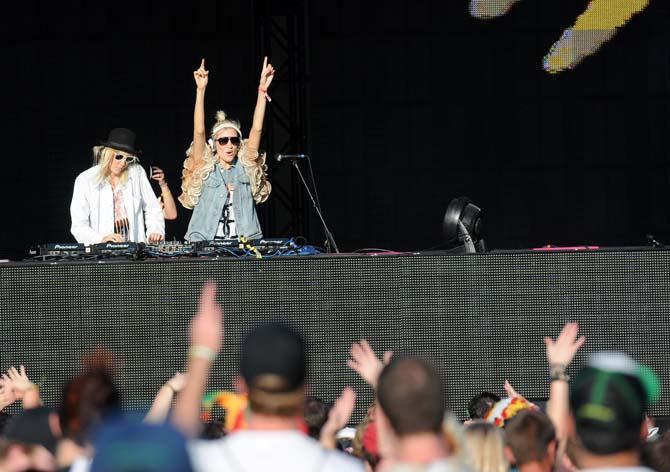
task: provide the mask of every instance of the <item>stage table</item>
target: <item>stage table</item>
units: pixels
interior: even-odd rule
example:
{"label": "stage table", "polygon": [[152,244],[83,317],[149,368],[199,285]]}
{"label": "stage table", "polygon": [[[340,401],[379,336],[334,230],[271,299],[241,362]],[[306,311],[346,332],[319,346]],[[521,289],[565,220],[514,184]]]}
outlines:
{"label": "stage table", "polygon": [[606,349],[622,350],[654,368],[662,380],[664,395],[651,411],[656,415],[670,415],[669,376],[670,251],[639,248],[623,248],[608,250],[557,252],[517,251],[467,255],[434,254],[380,254],[260,259],[202,259],[29,263],[0,264],[0,370],[24,363],[32,379],[41,383],[46,404],[55,405],[63,382],[80,368],[81,355],[99,346],[115,352],[124,364],[117,377],[126,409],[146,409],[160,385],[185,366],[189,322],[196,309],[200,286],[209,279],[219,283],[218,298],[224,310],[225,339],[208,389],[231,389],[238,366],[239,345],[248,329],[265,320],[282,320],[300,329],[309,340],[310,393],[332,401],[345,386],[352,385],[359,395],[354,419],[359,420],[372,400],[372,392],[346,365],[350,344],[365,337],[379,354],[386,350],[424,354],[435,360],[448,384],[448,406],[459,418],[465,418],[468,399],[485,389],[502,395],[505,378],[528,398],[541,399],[548,395],[548,374],[542,337],[557,335],[565,321],[577,320],[587,341],[568,373],[574,374],[589,352]]}

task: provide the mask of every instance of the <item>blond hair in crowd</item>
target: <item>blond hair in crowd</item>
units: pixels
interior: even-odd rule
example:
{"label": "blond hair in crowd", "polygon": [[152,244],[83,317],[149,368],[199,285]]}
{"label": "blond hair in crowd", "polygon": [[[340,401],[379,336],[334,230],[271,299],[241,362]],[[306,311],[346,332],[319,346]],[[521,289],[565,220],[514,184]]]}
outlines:
{"label": "blond hair in crowd", "polygon": [[491,423],[486,423],[482,421],[476,421],[469,425],[465,430],[465,460],[469,468],[474,472],[507,472],[509,465],[504,455],[504,439],[502,430]]}

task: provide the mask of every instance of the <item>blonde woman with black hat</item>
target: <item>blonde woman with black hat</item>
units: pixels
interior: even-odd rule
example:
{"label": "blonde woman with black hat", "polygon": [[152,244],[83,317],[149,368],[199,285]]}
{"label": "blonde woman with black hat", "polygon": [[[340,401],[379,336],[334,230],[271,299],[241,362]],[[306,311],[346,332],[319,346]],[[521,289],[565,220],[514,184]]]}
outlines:
{"label": "blonde woman with black hat", "polygon": [[76,177],[70,211],[72,220],[71,231],[78,243],[91,244],[106,242],[157,242],[164,239],[165,227],[163,213],[144,170],[138,163],[140,152],[135,145],[135,132],[124,128],[115,128],[109,134],[108,139],[93,148],[94,165]]}

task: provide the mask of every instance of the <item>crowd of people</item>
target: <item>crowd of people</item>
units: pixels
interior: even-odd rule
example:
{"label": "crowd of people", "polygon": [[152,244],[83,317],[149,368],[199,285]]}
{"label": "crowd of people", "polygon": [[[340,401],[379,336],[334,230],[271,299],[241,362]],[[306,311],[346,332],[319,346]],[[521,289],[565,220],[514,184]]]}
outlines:
{"label": "crowd of people", "polygon": [[[670,471],[670,435],[660,434],[646,410],[660,395],[660,382],[651,370],[619,352],[595,352],[573,380],[565,372],[586,339],[579,337],[577,323],[567,323],[556,339],[545,338],[550,394],[547,403],[532,403],[506,382],[504,397],[486,391],[476,395],[468,404],[469,419],[462,424],[446,410],[445,384],[434,364],[417,354],[386,352],[380,359],[364,339],[352,346],[348,366],[375,390],[375,398],[360,424],[350,424],[357,394],[349,387],[331,404],[309,396],[306,388],[309,351],[302,336],[293,327],[269,322],[253,328],[242,344],[235,392],[205,392],[214,359],[226,348],[223,333],[224,316],[216,300],[216,285],[210,282],[203,287],[198,310],[191,322],[187,372],[176,374],[159,389],[147,414],[137,421],[122,413],[120,396],[115,384],[111,356],[92,356],[83,372],[68,380],[57,408],[43,407],[38,386],[31,381],[24,367],[11,368],[0,377],[0,411],[19,401],[23,409],[13,416],[0,412],[0,472],[37,471],[249,471],[253,470],[318,471],[374,470],[386,471],[541,472],[597,469],[620,472]],[[215,405],[221,406],[222,415],[213,415]]]}

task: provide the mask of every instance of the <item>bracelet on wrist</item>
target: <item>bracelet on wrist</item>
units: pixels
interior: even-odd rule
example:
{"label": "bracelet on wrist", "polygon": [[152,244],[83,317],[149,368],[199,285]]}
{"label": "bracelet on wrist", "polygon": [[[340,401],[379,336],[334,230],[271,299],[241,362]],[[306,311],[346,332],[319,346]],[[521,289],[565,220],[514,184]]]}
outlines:
{"label": "bracelet on wrist", "polygon": [[550,381],[560,381],[569,382],[570,378],[566,372],[567,366],[562,364],[550,364]]}
{"label": "bracelet on wrist", "polygon": [[258,89],[260,93],[262,93],[267,101],[270,102],[272,101],[270,97],[267,92],[267,88],[265,88],[259,85]]}
{"label": "bracelet on wrist", "polygon": [[216,352],[212,349],[206,346],[199,345],[191,346],[190,353],[190,358],[201,358],[211,362],[216,358]]}

